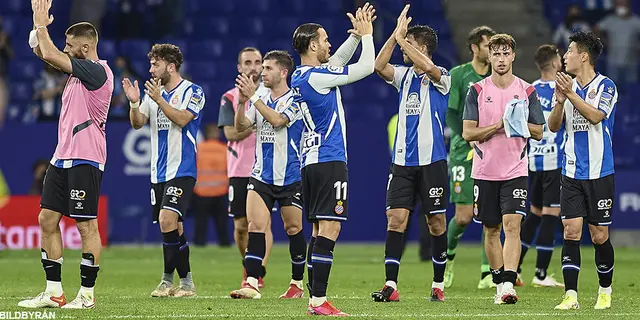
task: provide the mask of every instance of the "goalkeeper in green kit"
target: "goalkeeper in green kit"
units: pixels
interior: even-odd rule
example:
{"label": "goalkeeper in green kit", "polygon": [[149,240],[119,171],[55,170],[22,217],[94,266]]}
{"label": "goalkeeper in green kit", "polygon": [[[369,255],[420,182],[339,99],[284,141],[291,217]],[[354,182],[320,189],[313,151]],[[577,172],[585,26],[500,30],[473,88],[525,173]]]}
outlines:
{"label": "goalkeeper in green kit", "polygon": [[[449,101],[446,116],[446,122],[451,130],[449,161],[450,191],[450,202],[455,204],[455,217],[450,220],[447,227],[448,248],[447,252],[448,258],[444,279],[446,289],[452,285],[454,273],[454,260],[457,245],[467,226],[471,221],[474,215],[474,184],[471,174],[473,153],[471,145],[462,138],[462,119],[466,96],[469,89],[472,85],[490,75],[491,71],[489,60],[489,39],[496,32],[486,26],[480,26],[473,29],[469,34],[467,44],[473,55],[472,61],[451,69],[451,85]],[[477,288],[481,289],[496,287],[493,283],[488,262],[484,248],[484,233],[482,239],[482,255],[481,278]]]}

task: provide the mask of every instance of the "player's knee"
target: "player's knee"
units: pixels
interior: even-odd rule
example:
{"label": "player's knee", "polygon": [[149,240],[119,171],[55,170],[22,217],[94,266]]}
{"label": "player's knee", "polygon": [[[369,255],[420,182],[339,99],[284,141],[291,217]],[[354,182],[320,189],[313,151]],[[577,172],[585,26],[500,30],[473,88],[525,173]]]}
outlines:
{"label": "player's knee", "polygon": [[47,210],[42,210],[39,215],[38,218],[38,222],[41,228],[42,232],[47,233],[52,233],[58,230],[59,226],[59,224],[58,226],[59,220],[56,216],[56,215],[46,211]]}
{"label": "player's knee", "polygon": [[238,219],[234,220],[234,232],[238,234],[243,235],[247,233],[248,231],[248,222],[246,218],[242,219]]}
{"label": "player's knee", "polygon": [[484,226],[485,241],[490,240],[500,239],[501,230],[500,229],[500,225],[496,225],[498,226]]}
{"label": "player's knee", "polygon": [[320,221],[319,226],[319,230],[318,235],[326,238],[334,240],[337,239],[341,230],[341,223],[337,221]]}
{"label": "player's knee", "polygon": [[288,236],[289,235],[295,235],[299,233],[302,229],[302,228],[301,224],[293,223],[285,223],[285,230]]}
{"label": "player's knee", "polygon": [[78,231],[80,234],[82,239],[87,239],[93,237],[99,236],[97,221],[96,219],[91,219],[89,220],[76,220],[76,224]]}
{"label": "player's knee", "polygon": [[446,230],[446,219],[444,215],[445,214],[437,214],[439,215],[434,215],[428,216],[427,222],[429,229],[431,235],[438,236],[442,235]]}
{"label": "player's knee", "polygon": [[249,222],[247,228],[247,232],[258,232],[265,233],[268,228],[267,229],[268,224],[267,221],[262,221],[256,220],[258,221],[253,221]]}
{"label": "player's knee", "polygon": [[404,232],[406,228],[407,222],[407,217],[402,213],[398,211],[394,210],[387,211],[388,226],[388,230],[391,231],[400,232]]}
{"label": "player's knee", "polygon": [[175,213],[171,212],[172,213],[168,213],[163,210],[160,213],[158,221],[160,228],[162,232],[168,232],[174,230],[178,228],[178,221]]}
{"label": "player's knee", "polygon": [[579,241],[581,238],[581,228],[572,224],[565,224],[564,227],[563,234],[563,238],[566,240],[570,240]]}
{"label": "player's knee", "polygon": [[455,223],[459,226],[467,226],[471,222],[472,216],[470,215],[462,214],[458,214],[458,212],[457,211],[455,217],[454,215]]}
{"label": "player's knee", "polygon": [[541,217],[542,213],[542,210],[539,208],[535,206],[531,205],[530,208],[530,213],[535,215],[539,217]]}
{"label": "player's knee", "polygon": [[609,237],[608,232],[604,231],[600,231],[594,232],[593,231],[592,229],[591,236],[592,243],[597,244],[595,245],[600,245],[607,241],[607,240]]}
{"label": "player's knee", "polygon": [[503,229],[506,235],[515,236],[519,235],[521,227],[521,219],[505,219],[505,220],[503,224]]}

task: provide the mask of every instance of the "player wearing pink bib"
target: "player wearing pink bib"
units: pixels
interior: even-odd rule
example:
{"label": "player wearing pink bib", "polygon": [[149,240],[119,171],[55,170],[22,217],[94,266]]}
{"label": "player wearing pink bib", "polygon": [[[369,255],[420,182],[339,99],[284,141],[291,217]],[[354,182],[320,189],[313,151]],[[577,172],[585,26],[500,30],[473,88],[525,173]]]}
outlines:
{"label": "player wearing pink bib", "polygon": [[[237,108],[243,106],[247,112],[251,105],[250,101],[239,104],[239,89],[234,87],[226,92],[221,100],[218,123],[219,127],[223,128],[225,136],[228,140],[227,169],[229,180],[229,214],[234,220],[234,239],[243,259],[242,263],[244,267],[244,258],[248,245],[248,223],[246,210],[249,178],[255,161],[256,135],[253,126],[246,130],[239,133],[234,126],[234,119]],[[262,57],[260,52],[257,48],[247,47],[241,50],[238,55],[238,72],[254,79],[259,86],[256,92],[260,95],[268,94],[268,89],[259,83],[262,70]],[[260,289],[264,286],[263,277],[267,274],[265,269],[273,241],[270,220],[266,232],[266,252],[262,263],[263,267],[259,282]],[[242,285],[246,285],[246,269]]]}
{"label": "player wearing pink bib", "polygon": [[[34,29],[31,33],[29,43],[36,55],[47,63],[69,75],[62,97],[62,107],[58,129],[58,144],[45,176],[41,201],[41,211],[38,218],[41,231],[41,260],[47,279],[46,290],[34,298],[19,302],[18,306],[29,308],[58,307],[73,309],[86,309],[95,307],[94,287],[99,269],[99,258],[102,245],[97,220],[100,185],[106,159],[106,147],[105,126],[110,102],[114,87],[112,72],[105,60],[99,60],[97,53],[98,34],[94,26],[84,21],[67,28],[64,52],[59,51],[51,40],[47,28],[54,19],[49,14],[51,0],[32,0]],[[83,253],[80,265],[81,287],[76,298],[67,304],[61,283],[62,252],[63,248],[59,223],[63,215],[74,218],[82,240]]]}
{"label": "player wearing pink bib", "polygon": [[[468,92],[463,117],[463,138],[467,141],[475,141],[472,175],[475,180],[474,191],[474,217],[483,223],[485,236],[485,248],[493,277],[493,282],[497,285],[496,304],[506,303],[511,304],[516,303],[518,299],[514,287],[517,276],[516,272],[520,253],[520,228],[522,219],[526,214],[525,207],[527,198],[528,176],[527,137],[530,136],[539,141],[542,137],[544,116],[534,87],[512,74],[512,64],[515,58],[515,40],[508,34],[499,34],[491,37],[489,43],[492,75],[473,85]],[[500,240],[502,224],[506,235],[503,249]],[[505,132],[504,126],[510,127],[510,136]]]}

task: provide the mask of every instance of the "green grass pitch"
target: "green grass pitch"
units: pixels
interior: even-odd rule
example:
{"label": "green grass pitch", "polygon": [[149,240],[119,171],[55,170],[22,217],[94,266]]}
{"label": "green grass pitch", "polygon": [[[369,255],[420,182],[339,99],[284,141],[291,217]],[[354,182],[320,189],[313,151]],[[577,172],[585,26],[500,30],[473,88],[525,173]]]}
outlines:
{"label": "green grass pitch", "polygon": [[[399,289],[402,298],[399,303],[374,303],[369,296],[372,291],[380,289],[384,283],[383,244],[367,245],[337,243],[328,291],[329,299],[340,309],[358,318],[377,319],[431,319],[435,318],[458,319],[500,318],[509,319],[569,318],[602,319],[637,319],[640,315],[640,294],[635,284],[640,282],[640,256],[636,248],[617,248],[613,289],[613,302],[611,310],[599,311],[593,309],[598,287],[592,246],[583,247],[579,291],[580,310],[565,312],[554,311],[553,307],[561,301],[563,289],[534,288],[530,285],[517,289],[520,300],[516,305],[493,305],[494,290],[478,290],[480,247],[463,244],[456,254],[456,274],[452,288],[445,290],[445,303],[432,303],[427,299],[432,277],[432,263],[418,261],[417,246],[408,247],[400,267]],[[110,247],[103,250],[96,289],[97,307],[92,310],[71,310],[49,309],[56,312],[56,319],[288,319],[306,317],[307,298],[285,301],[277,298],[288,286],[291,270],[287,246],[281,244],[275,246],[269,260],[262,300],[233,300],[228,297],[229,292],[239,287],[242,275],[239,254],[235,248],[221,249],[217,247],[191,248],[191,265],[198,296],[194,298],[152,298],[148,296],[158,283],[162,272],[162,251],[160,246],[146,247]],[[45,281],[38,251],[0,252],[0,312],[29,311],[17,307],[18,301],[25,297],[33,297],[44,289]],[[65,251],[63,269],[63,285],[68,301],[74,298],[80,285],[79,269],[80,253],[76,251]],[[534,274],[536,250],[531,250],[523,267],[524,280],[529,284]],[[556,248],[549,272],[562,279],[559,260],[560,248]]]}

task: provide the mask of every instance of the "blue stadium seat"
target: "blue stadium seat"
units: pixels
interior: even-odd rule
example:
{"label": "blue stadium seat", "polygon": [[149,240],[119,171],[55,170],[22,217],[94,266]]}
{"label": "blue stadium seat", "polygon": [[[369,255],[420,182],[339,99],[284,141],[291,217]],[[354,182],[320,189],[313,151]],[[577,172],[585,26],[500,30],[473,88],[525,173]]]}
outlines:
{"label": "blue stadium seat", "polygon": [[117,57],[118,55],[118,50],[116,42],[112,40],[106,39],[100,39],[98,45],[98,54],[101,59],[109,60],[109,61]]}
{"label": "blue stadium seat", "polygon": [[142,77],[141,82],[142,83],[139,83],[140,88],[143,88],[143,85],[145,80],[150,78],[149,71],[150,67],[149,60],[145,58],[144,59],[140,59],[134,60],[133,59],[130,55],[127,55],[131,58],[130,62],[132,67],[135,71],[138,74]]}
{"label": "blue stadium seat", "polygon": [[230,31],[230,25],[229,20],[223,17],[213,17],[215,18],[195,19],[186,19],[184,29],[185,34],[189,37],[198,38],[206,38],[224,36],[228,35]]}
{"label": "blue stadium seat", "polygon": [[190,74],[194,82],[198,83],[199,82],[212,80],[217,79],[217,71],[216,64],[211,61],[192,61],[185,64],[185,71]]}
{"label": "blue stadium seat", "polygon": [[151,43],[147,40],[123,40],[120,44],[120,53],[129,57],[132,59],[145,59],[151,47]]}
{"label": "blue stadium seat", "polygon": [[29,59],[29,58],[17,60],[13,60],[9,65],[9,74],[12,80],[33,80],[38,77],[40,72],[44,67],[44,62],[38,59],[32,54],[33,58]]}
{"label": "blue stadium seat", "polygon": [[6,15],[13,14],[18,14],[25,10],[31,10],[31,6],[29,1],[19,0],[3,0],[1,5],[0,6],[0,14]]}
{"label": "blue stadium seat", "polygon": [[12,100],[13,99],[17,100],[15,101],[20,101],[24,102],[31,101],[33,97],[33,86],[30,81],[26,82],[22,81],[12,81],[8,84],[11,91]]}
{"label": "blue stadium seat", "polygon": [[202,58],[216,58],[220,57],[223,53],[223,45],[222,41],[213,39],[207,39],[203,40],[195,40],[188,42],[189,52],[186,56],[190,59],[192,55],[195,58],[201,57]]}

